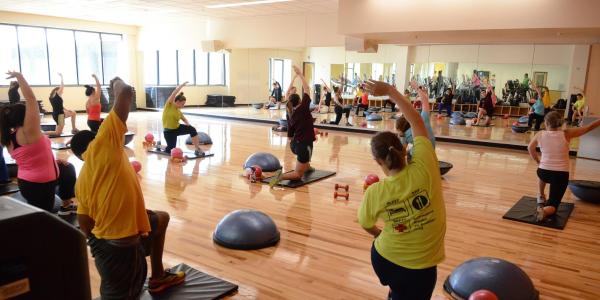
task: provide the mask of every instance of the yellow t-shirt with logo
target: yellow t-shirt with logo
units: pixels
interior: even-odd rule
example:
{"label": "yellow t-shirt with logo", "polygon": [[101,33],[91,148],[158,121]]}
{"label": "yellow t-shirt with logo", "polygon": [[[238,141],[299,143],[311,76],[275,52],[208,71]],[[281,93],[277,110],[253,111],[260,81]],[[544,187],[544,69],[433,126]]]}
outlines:
{"label": "yellow t-shirt with logo", "polygon": [[359,224],[364,228],[371,228],[376,225],[377,219],[382,219],[385,224],[380,235],[374,240],[374,245],[378,253],[388,260],[400,266],[411,269],[423,269],[432,267],[442,262],[445,256],[444,239],[446,228],[446,216],[441,184],[441,177],[437,158],[431,142],[425,137],[419,136],[414,139],[412,161],[396,175],[387,177],[381,181],[370,186],[365,193],[364,198],[358,213]]}
{"label": "yellow t-shirt with logo", "polygon": [[84,160],[75,188],[75,192],[78,202],[77,213],[89,216],[96,222],[92,232],[98,239],[117,239],[150,232],[151,230],[140,185],[136,174],[131,165],[123,147],[124,135],[127,131],[126,126],[113,110],[103,122],[96,136],[82,156]]}
{"label": "yellow t-shirt with logo", "polygon": [[183,115],[179,108],[176,107],[174,103],[170,102],[167,102],[163,110],[162,120],[163,122],[163,127],[167,129],[177,129],[179,126],[179,121],[182,117]]}

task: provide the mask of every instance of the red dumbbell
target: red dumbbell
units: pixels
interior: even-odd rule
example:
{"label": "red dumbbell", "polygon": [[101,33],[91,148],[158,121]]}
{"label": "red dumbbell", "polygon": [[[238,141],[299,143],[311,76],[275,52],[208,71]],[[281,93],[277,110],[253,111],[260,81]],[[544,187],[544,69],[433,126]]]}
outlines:
{"label": "red dumbbell", "polygon": [[346,185],[337,184],[336,182],[335,186],[335,190],[342,189],[344,189],[347,193],[349,190],[349,185],[346,184]]}
{"label": "red dumbbell", "polygon": [[335,192],[334,193],[334,199],[337,199],[338,197],[345,198],[346,201],[348,201],[349,197],[349,193],[344,194],[342,193],[338,193],[337,191]]}

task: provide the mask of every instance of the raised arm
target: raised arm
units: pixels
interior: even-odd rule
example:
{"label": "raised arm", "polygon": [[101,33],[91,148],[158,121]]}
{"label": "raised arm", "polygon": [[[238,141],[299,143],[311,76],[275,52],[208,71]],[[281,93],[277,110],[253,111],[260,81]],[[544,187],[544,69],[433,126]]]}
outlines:
{"label": "raised arm", "polygon": [[540,88],[534,83],[536,82],[532,82],[531,85],[531,87],[535,90],[537,94],[537,98],[541,98],[542,96],[542,94]]}
{"label": "raised arm", "polygon": [[565,136],[569,139],[581,136],[595,129],[600,126],[600,119],[599,119],[586,126],[577,128],[570,128],[565,130]]}
{"label": "raised arm", "polygon": [[61,81],[60,86],[57,92],[58,95],[61,96],[62,96],[64,89],[64,82],[62,73],[58,73],[58,74],[60,77]]}
{"label": "raised arm", "polygon": [[178,95],[182,88],[188,84],[187,80],[186,82],[183,83],[176,87],[174,91],[172,92],[167,101],[169,103],[173,103],[174,100],[177,95]]}
{"label": "raised arm", "polygon": [[307,82],[301,71],[298,66],[293,66],[294,71],[299,78],[301,79],[303,86],[304,93],[310,95],[310,87]]}
{"label": "raised arm", "polygon": [[377,96],[388,95],[392,101],[393,101],[398,105],[399,109],[404,115],[407,120],[411,125],[413,136],[422,136],[427,138],[428,134],[424,122],[417,111],[412,106],[408,99],[407,99],[393,87],[385,82],[369,80],[365,85],[368,92],[373,95]]}
{"label": "raised arm", "polygon": [[13,71],[10,71],[6,73],[8,75],[7,79],[15,78],[19,84],[22,94],[26,101],[26,109],[24,121],[23,128],[27,135],[31,137],[35,140],[37,136],[41,136],[40,124],[39,107],[35,96],[31,88],[21,73]]}
{"label": "raised arm", "polygon": [[285,95],[286,99],[286,101],[289,100],[290,95],[293,93],[294,85],[295,81],[297,77],[297,76],[295,73],[294,75],[287,90]]}
{"label": "raised arm", "polygon": [[91,100],[92,100],[93,104],[96,104],[100,102],[101,94],[101,86],[99,80],[95,74],[92,74],[93,79],[94,78],[96,86],[94,96]]}
{"label": "raised arm", "polygon": [[330,90],[329,87],[323,79],[322,78],[320,79],[323,84],[327,90],[331,91]]}
{"label": "raised arm", "polygon": [[423,111],[427,112],[428,114],[431,110],[430,109],[429,97],[428,93],[425,89],[425,87],[419,87],[416,81],[412,81],[411,80],[410,85],[413,89],[417,91],[418,94],[421,99],[422,107]]}
{"label": "raised arm", "polygon": [[119,77],[115,77],[110,83],[111,89],[114,93],[116,99],[114,104],[113,109],[122,121],[124,123],[126,123],[131,105],[132,100],[133,96],[133,92],[132,87],[123,82]]}

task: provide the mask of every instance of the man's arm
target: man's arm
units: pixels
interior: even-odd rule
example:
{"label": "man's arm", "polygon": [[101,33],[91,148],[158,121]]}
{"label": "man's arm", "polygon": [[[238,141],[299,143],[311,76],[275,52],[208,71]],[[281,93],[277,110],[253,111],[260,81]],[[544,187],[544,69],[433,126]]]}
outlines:
{"label": "man's arm", "polygon": [[130,109],[131,104],[133,95],[132,87],[123,82],[119,77],[115,77],[110,83],[116,99],[114,104],[113,109],[123,123],[126,123]]}
{"label": "man's arm", "polygon": [[81,231],[87,236],[85,237],[89,237],[91,236],[91,232],[95,225],[95,221],[90,217],[86,215],[82,214],[77,214],[79,226]]}

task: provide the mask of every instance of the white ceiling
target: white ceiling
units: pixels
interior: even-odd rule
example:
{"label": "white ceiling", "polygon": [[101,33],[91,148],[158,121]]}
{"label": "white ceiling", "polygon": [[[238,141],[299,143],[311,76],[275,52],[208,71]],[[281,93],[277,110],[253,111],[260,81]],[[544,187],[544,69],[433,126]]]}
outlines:
{"label": "white ceiling", "polygon": [[158,20],[175,20],[179,18],[221,18],[226,19],[246,17],[294,14],[336,12],[338,5],[338,0],[295,0],[288,2],[245,6],[228,8],[208,9],[205,5],[245,2],[254,0],[129,0],[0,0],[0,10],[88,20],[107,22],[121,24],[142,25],[154,22]]}

